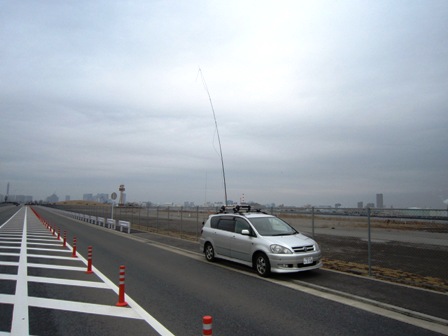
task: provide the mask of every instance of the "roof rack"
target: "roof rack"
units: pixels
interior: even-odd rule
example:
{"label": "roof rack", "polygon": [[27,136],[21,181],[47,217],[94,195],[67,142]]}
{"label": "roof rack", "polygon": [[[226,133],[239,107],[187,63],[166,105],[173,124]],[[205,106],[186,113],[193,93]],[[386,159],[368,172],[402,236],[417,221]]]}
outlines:
{"label": "roof rack", "polygon": [[[221,207],[218,213],[230,213],[231,211],[236,214],[237,213],[243,215],[245,214],[243,213],[250,213],[251,211],[251,206],[249,205],[236,205],[234,206],[221,206]],[[266,212],[262,212],[261,209],[255,209],[255,210],[251,212],[264,213]],[[242,211],[247,210],[244,212]]]}
{"label": "roof rack", "polygon": [[230,206],[226,206],[222,205],[219,211],[219,213],[229,213],[230,211],[230,210],[234,213],[242,213],[242,210],[247,210],[244,212],[250,212],[251,208],[251,206],[249,205],[242,205]]}

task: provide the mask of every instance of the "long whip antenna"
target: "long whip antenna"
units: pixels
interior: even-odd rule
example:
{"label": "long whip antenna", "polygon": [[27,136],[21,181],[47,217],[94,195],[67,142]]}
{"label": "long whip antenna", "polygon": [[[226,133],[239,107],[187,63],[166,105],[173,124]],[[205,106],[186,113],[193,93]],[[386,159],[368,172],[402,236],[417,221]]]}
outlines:
{"label": "long whip antenna", "polygon": [[225,203],[223,204],[227,206],[227,197],[226,182],[224,164],[222,149],[219,133],[218,128],[214,107],[212,101],[206,82],[202,73],[201,69],[199,67],[199,73],[201,77],[203,85],[207,93],[211,107],[213,114],[215,125],[218,141],[220,152],[223,179],[224,189]]}

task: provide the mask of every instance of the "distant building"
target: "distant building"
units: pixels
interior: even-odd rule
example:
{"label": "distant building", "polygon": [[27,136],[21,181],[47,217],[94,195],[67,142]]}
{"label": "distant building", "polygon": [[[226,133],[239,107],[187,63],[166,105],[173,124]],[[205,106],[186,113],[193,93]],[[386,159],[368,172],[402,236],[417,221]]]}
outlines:
{"label": "distant building", "polygon": [[49,203],[55,203],[59,201],[59,197],[55,194],[52,194],[52,195],[46,198],[46,201]]}
{"label": "distant building", "polygon": [[33,201],[33,197],[28,195],[8,195],[7,201],[12,202],[22,203],[23,204],[28,203]]}
{"label": "distant building", "polygon": [[93,198],[93,194],[89,193],[90,194],[83,194],[83,200],[86,201],[91,201],[95,200]]}
{"label": "distant building", "polygon": [[70,201],[70,196],[68,195],[65,196],[65,201]]}
{"label": "distant building", "polygon": [[374,208],[375,206],[375,204],[373,203],[367,203],[366,206],[366,208]]}
{"label": "distant building", "polygon": [[20,203],[24,204],[29,203],[33,201],[33,197],[28,195],[16,195],[15,201],[19,203]]}
{"label": "distant building", "polygon": [[376,194],[376,208],[384,208],[383,198],[383,194]]}
{"label": "distant building", "polygon": [[357,204],[357,208],[362,209],[363,207],[363,201],[359,201]]}
{"label": "distant building", "polygon": [[109,199],[109,194],[104,193],[100,193],[96,195],[95,200],[98,202],[103,203],[107,203]]}

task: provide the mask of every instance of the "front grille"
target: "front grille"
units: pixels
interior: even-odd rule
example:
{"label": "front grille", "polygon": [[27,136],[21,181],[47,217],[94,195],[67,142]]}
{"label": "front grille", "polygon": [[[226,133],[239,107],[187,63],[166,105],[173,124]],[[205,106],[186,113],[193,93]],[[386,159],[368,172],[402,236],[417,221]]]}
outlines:
{"label": "front grille", "polygon": [[301,253],[311,251],[315,251],[315,246],[313,245],[309,245],[307,246],[293,247],[293,251],[296,253]]}

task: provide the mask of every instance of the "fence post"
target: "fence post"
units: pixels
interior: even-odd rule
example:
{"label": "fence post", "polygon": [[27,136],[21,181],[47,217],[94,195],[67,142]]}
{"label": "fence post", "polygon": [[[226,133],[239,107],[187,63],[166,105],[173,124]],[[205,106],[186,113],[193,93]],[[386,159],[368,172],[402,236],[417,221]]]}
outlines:
{"label": "fence post", "polygon": [[183,207],[180,207],[180,236],[182,239],[183,227]]}
{"label": "fence post", "polygon": [[312,236],[314,240],[315,237],[315,209],[316,208],[312,207]]}
{"label": "fence post", "polygon": [[159,206],[157,206],[156,215],[156,232],[158,232],[159,222]]}
{"label": "fence post", "polygon": [[368,229],[368,275],[371,276],[371,221],[370,219],[371,215],[371,211],[370,206],[368,209],[367,207],[367,211]]}
{"label": "fence post", "polygon": [[196,238],[198,238],[199,234],[199,206],[197,206],[196,209]]}
{"label": "fence post", "polygon": [[138,209],[138,224],[140,227],[141,223],[141,214],[142,208],[141,205]]}

